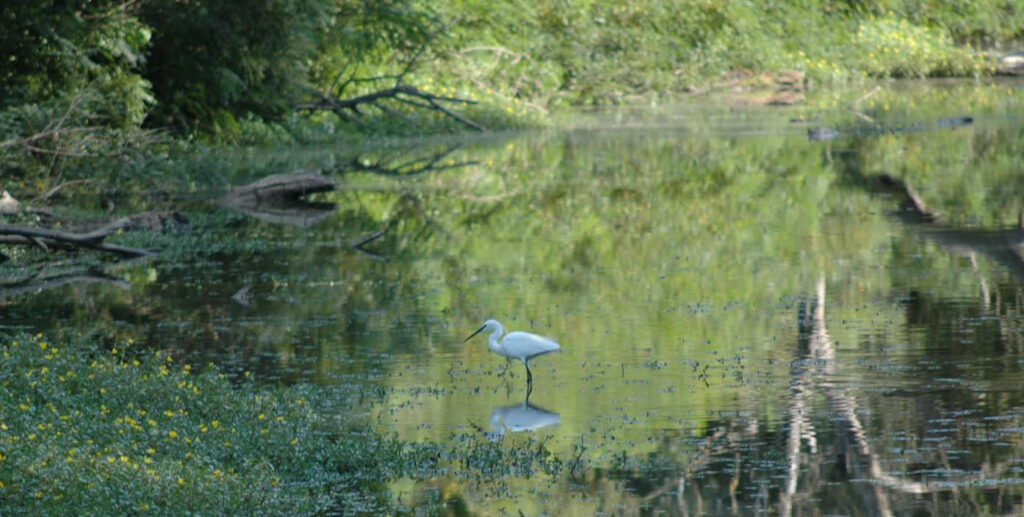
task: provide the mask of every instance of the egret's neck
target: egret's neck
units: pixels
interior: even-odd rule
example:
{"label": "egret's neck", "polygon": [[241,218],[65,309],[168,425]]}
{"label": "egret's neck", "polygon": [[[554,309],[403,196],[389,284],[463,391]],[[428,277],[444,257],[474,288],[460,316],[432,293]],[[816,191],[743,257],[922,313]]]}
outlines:
{"label": "egret's neck", "polygon": [[506,354],[504,349],[498,341],[499,337],[503,334],[503,328],[499,325],[493,330],[488,339],[489,347],[491,351],[500,355],[505,356]]}

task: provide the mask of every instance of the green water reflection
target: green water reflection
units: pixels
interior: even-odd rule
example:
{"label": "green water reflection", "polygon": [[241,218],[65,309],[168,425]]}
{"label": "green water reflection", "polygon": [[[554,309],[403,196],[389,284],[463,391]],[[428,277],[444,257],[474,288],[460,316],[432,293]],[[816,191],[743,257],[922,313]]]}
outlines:
{"label": "green water reflection", "polygon": [[[469,452],[495,440],[503,447],[537,451],[539,464],[483,480],[465,475],[454,462],[449,476],[431,481],[400,479],[391,488],[396,512],[427,505],[457,513],[589,514],[650,512],[713,514],[771,511],[790,514],[1009,513],[1022,511],[1024,448],[1024,342],[1021,325],[1024,231],[1016,228],[1024,202],[1024,134],[1019,88],[1001,83],[906,93],[894,85],[850,112],[849,98],[825,97],[800,110],[649,110],[581,115],[579,130],[356,150],[316,149],[234,160],[219,172],[231,184],[298,167],[325,170],[339,182],[339,191],[318,198],[340,207],[329,219],[307,228],[272,225],[202,204],[194,209],[203,234],[173,246],[170,259],[118,269],[127,286],[90,283],[7,299],[1,309],[8,326],[123,336],[235,372],[253,370],[263,380],[329,385],[345,396],[339,407],[407,440],[463,443]],[[488,352],[484,339],[461,342],[489,316],[510,328],[554,336],[564,348],[531,364],[536,384],[527,404],[523,368]],[[825,141],[808,139],[808,126],[838,127],[839,137]],[[967,115],[973,123],[952,129],[935,121]],[[383,229],[382,236],[357,250],[351,245]],[[231,297],[248,287],[247,304]]]}

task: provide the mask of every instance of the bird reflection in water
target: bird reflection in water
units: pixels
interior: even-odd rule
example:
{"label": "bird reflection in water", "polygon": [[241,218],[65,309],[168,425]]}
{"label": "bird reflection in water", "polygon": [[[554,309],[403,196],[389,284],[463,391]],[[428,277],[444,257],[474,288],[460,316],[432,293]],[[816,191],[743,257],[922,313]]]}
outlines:
{"label": "bird reflection in water", "polygon": [[500,441],[506,432],[514,433],[528,431],[534,431],[546,427],[558,425],[560,421],[560,415],[529,403],[529,394],[522,404],[506,406],[494,409],[491,413],[490,420],[490,426],[493,430],[485,434],[491,441]]}

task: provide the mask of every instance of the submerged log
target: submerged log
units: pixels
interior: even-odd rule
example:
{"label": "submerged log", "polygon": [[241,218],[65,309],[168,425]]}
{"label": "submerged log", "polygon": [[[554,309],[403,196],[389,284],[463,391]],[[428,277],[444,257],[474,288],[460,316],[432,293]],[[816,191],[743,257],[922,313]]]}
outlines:
{"label": "submerged log", "polygon": [[316,172],[304,171],[271,175],[253,183],[233,189],[218,200],[216,204],[271,223],[307,227],[328,217],[336,211],[336,205],[332,203],[320,203],[307,201],[302,197],[310,193],[332,191],[336,189],[336,183]]}
{"label": "submerged log", "polygon": [[112,233],[123,227],[122,223],[128,219],[126,218],[88,233],[75,233],[29,227],[0,224],[0,242],[12,244],[35,245],[47,251],[57,248],[62,249],[69,249],[86,248],[113,253],[124,256],[134,257],[155,255],[155,251],[103,243],[104,239]]}
{"label": "submerged log", "polygon": [[110,218],[78,219],[58,216],[45,209],[32,209],[28,211],[39,218],[44,226],[53,227],[60,227],[68,232],[83,233],[100,232],[110,233],[117,230],[144,230],[158,232],[170,229],[178,229],[188,226],[189,222],[188,218],[179,212],[170,210],[141,212],[117,218]]}
{"label": "submerged log", "polygon": [[0,287],[0,300],[11,298],[27,293],[35,293],[72,284],[87,283],[98,283],[109,284],[127,291],[132,286],[129,282],[97,273],[82,273],[80,274],[71,274],[40,280],[36,280],[14,285]]}

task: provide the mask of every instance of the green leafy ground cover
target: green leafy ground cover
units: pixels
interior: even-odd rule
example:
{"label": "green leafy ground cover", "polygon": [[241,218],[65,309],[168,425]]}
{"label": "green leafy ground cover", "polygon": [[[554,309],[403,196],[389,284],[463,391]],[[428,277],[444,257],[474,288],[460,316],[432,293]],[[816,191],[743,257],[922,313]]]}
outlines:
{"label": "green leafy ground cover", "polygon": [[559,471],[562,463],[528,441],[520,447],[504,447],[467,435],[450,446],[410,443],[384,437],[342,416],[345,402],[330,399],[329,391],[302,387],[290,388],[256,385],[247,373],[232,381],[211,367],[197,373],[189,364],[179,364],[163,353],[136,348],[130,339],[102,350],[90,342],[51,342],[42,334],[5,339],[0,349],[5,368],[0,376],[0,499],[5,512],[42,515],[189,514],[305,515],[322,512],[375,513],[391,508],[386,485],[397,478],[429,479],[449,472],[445,465],[458,462],[463,477],[529,476],[534,470]]}

